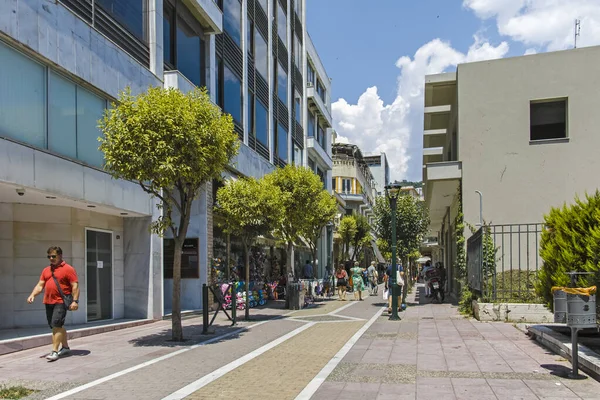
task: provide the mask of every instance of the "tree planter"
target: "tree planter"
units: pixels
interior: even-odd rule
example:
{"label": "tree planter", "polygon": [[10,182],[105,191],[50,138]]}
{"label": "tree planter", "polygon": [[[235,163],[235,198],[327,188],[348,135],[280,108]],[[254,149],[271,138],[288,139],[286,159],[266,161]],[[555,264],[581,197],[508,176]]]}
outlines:
{"label": "tree planter", "polygon": [[481,303],[475,300],[472,302],[474,317],[478,320],[484,322],[502,322],[525,323],[553,323],[554,317],[545,305],[541,304],[502,303]]}

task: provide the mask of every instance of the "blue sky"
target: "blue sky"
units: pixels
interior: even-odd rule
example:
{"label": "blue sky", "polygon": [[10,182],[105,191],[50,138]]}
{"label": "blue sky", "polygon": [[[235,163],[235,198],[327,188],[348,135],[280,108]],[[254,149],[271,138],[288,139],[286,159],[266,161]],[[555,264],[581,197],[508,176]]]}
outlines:
{"label": "blue sky", "polygon": [[367,153],[385,151],[390,159],[393,179],[421,179],[422,126],[422,87],[425,74],[454,70],[458,63],[572,48],[574,20],[579,17],[582,21],[581,46],[600,44],[600,0],[417,0],[307,0],[307,27],[332,82],[332,95],[334,127],[342,139],[358,145]]}

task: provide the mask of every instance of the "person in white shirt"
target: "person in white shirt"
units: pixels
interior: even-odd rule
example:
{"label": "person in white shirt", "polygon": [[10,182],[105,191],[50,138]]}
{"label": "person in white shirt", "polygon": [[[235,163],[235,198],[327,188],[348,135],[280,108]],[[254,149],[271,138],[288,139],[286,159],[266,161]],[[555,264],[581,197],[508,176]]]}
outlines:
{"label": "person in white shirt", "polygon": [[427,261],[421,272],[421,277],[423,278],[425,285],[425,293],[426,297],[430,297],[431,295],[431,291],[428,278],[427,277],[427,272],[433,269],[432,264],[431,266],[431,261]]}

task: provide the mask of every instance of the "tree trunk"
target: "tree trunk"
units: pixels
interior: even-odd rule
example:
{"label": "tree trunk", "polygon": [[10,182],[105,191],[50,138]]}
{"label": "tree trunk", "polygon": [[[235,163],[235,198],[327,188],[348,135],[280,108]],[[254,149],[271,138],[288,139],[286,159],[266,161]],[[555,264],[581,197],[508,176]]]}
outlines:
{"label": "tree trunk", "polygon": [[175,244],[174,249],[173,272],[172,312],[172,341],[183,341],[183,333],[181,319],[181,306],[180,302],[181,296],[181,265],[183,241],[177,237],[173,238]]}
{"label": "tree trunk", "polygon": [[250,263],[249,246],[244,242],[245,262],[245,289],[246,293],[245,306],[245,320],[249,320],[249,299],[250,295],[249,291],[250,269]]}
{"label": "tree trunk", "polygon": [[317,247],[316,245],[313,247],[311,247],[311,253],[313,261],[313,277],[311,277],[311,278],[315,277],[316,273],[315,273],[317,266],[316,267],[317,251]]}

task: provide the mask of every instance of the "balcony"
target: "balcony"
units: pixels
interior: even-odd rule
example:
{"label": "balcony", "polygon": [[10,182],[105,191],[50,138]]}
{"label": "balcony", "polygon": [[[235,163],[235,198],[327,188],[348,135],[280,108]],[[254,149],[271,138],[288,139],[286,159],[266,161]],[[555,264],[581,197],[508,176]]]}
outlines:
{"label": "balcony", "polygon": [[164,88],[170,88],[179,89],[182,93],[187,93],[195,89],[196,87],[193,83],[184,76],[180,71],[176,70],[169,71],[164,71]]}
{"label": "balcony", "polygon": [[332,128],[332,117],[329,109],[328,109],[318,93],[317,93],[315,85],[309,85],[307,88],[307,92],[308,106],[311,111],[316,111],[320,118],[324,128]]}
{"label": "balcony", "polygon": [[314,159],[318,159],[320,160],[319,164],[326,167],[327,170],[331,170],[333,167],[333,161],[330,155],[322,148],[320,143],[313,137],[307,137],[307,147],[309,154]]}
{"label": "balcony", "polygon": [[183,0],[183,2],[194,15],[207,31],[206,33],[213,34],[218,34],[223,32],[223,13],[215,2],[214,0]]}
{"label": "balcony", "polygon": [[430,212],[430,228],[432,232],[439,232],[441,229],[442,222],[446,212],[447,208],[451,206],[458,191],[459,183],[462,177],[462,163],[458,161],[442,162],[429,163],[425,165],[424,175],[425,189],[424,191],[425,203]]}

